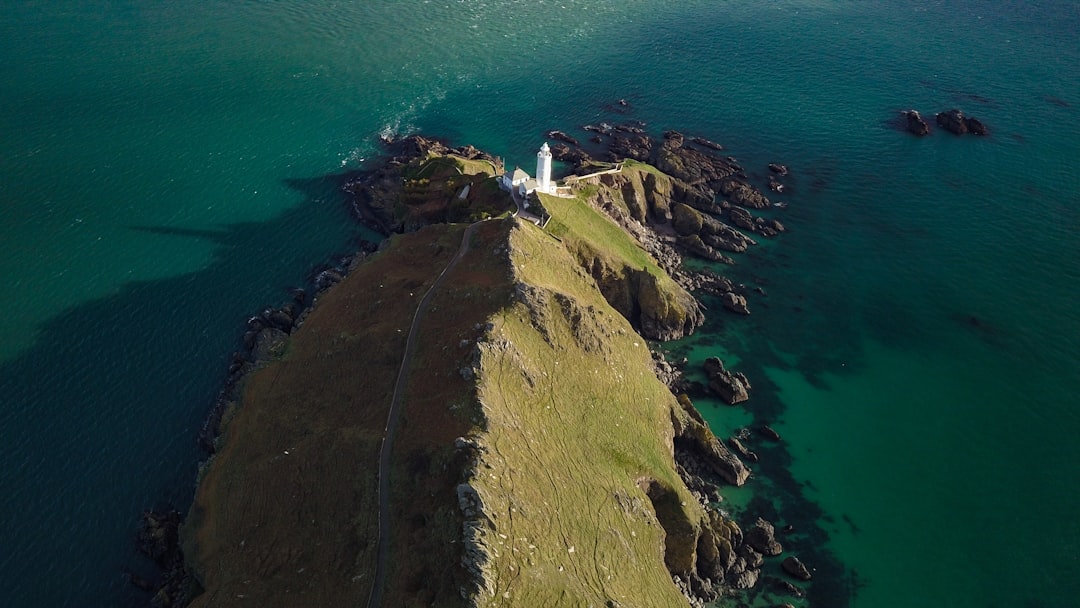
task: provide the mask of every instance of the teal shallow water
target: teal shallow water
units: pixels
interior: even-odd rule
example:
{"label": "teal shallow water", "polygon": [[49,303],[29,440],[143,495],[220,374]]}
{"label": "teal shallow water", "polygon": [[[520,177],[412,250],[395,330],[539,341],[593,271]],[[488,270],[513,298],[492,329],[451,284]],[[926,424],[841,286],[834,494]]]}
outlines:
{"label": "teal shallow water", "polygon": [[[1079,506],[1076,395],[1080,390],[1080,173],[1078,8],[1072,3],[852,2],[550,2],[256,3],[92,4],[70,1],[0,5],[0,438],[6,447],[0,504],[0,601],[8,606],[137,604],[119,572],[147,568],[130,551],[137,513],[162,501],[188,501],[198,455],[193,442],[247,315],[284,299],[284,287],[304,282],[306,270],[347,249],[357,234],[328,174],[363,166],[377,134],[421,131],[480,146],[526,166],[544,130],[614,118],[602,106],[625,97],[655,132],[672,127],[720,141],[754,173],[773,160],[792,166],[794,191],[780,216],[792,232],[746,256],[731,273],[768,290],[748,320],[712,313],[707,334],[691,341],[695,359],[719,353],[751,375],[756,387],[748,409],[702,406],[719,430],[769,420],[783,432],[786,450],[765,447],[754,492],[734,495],[732,503],[765,501],[800,526],[791,546],[844,562],[850,580],[819,585],[818,599],[829,605],[1068,605],[1080,590],[1071,573],[1080,557],[1080,531],[1070,517]],[[937,134],[919,141],[881,124],[906,106],[928,113],[955,106],[984,119],[995,133],[986,141]]]}

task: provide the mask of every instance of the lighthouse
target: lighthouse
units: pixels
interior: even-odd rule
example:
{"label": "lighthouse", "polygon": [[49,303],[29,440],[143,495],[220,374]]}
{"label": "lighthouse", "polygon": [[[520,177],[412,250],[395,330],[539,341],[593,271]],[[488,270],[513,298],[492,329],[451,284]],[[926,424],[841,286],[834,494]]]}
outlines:
{"label": "lighthouse", "polygon": [[536,179],[538,183],[538,190],[547,193],[554,191],[554,187],[551,181],[551,170],[552,154],[546,141],[542,146],[537,154],[537,160]]}

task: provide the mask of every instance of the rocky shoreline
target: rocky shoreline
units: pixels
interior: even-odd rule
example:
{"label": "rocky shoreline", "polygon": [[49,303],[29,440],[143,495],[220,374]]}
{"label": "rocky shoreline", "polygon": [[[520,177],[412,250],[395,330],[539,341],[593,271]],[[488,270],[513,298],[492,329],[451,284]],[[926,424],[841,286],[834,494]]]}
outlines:
{"label": "rocky shoreline", "polygon": [[[681,253],[726,263],[735,261],[723,252],[739,253],[757,244],[742,231],[770,238],[786,230],[777,220],[752,215],[749,210],[780,206],[750,183],[746,173],[733,158],[716,155],[724,147],[706,139],[668,131],[659,142],[649,137],[640,123],[583,127],[593,134],[592,143],[607,146],[601,163],[649,162],[673,179],[666,181],[652,174],[640,183],[630,183],[614,173],[588,179],[622,192],[624,206],[613,200],[599,200],[597,205],[638,241],[684,289],[718,297],[728,312],[750,315],[747,288],[709,271],[683,269]],[[231,358],[226,381],[198,437],[209,457],[203,468],[213,461],[223,423],[238,402],[243,379],[266,362],[279,356],[290,334],[301,326],[318,299],[379,247],[365,241],[359,251],[313,273],[313,297],[305,289],[292,290],[290,300],[277,308],[268,308],[249,320],[240,348]],[[735,523],[716,516],[698,539],[696,564],[673,577],[693,606],[717,599],[724,589],[748,589],[767,579],[769,592],[801,598],[805,592],[794,583],[762,574],[766,556],[777,556],[782,550],[770,523],[760,518],[744,534]],[[702,389],[685,381],[681,369],[656,355],[656,373],[679,397],[685,416],[673,417],[675,454],[679,473],[696,498],[708,508],[721,499],[721,484],[743,485],[751,475],[743,460],[758,460],[738,436],[724,442],[712,435],[686,393]],[[453,148],[426,138],[414,137],[390,144],[391,153],[384,164],[344,187],[353,197],[353,209],[358,219],[385,235],[416,230],[422,223],[395,218],[393,207],[381,204],[393,190],[399,167],[421,153],[450,153],[494,163],[498,160],[472,147]],[[167,572],[160,587],[141,580],[131,582],[154,593],[153,606],[183,606],[199,589],[185,569],[177,537],[182,518],[172,512],[144,514],[140,535],[140,549]],[[744,375],[726,370],[718,359],[706,362],[710,391],[732,404],[747,400],[751,382]],[[574,164],[574,172],[584,176],[602,166],[571,136],[554,130],[548,135],[560,142],[553,148],[558,158]],[[634,326],[647,338],[667,340],[691,333],[703,320],[698,310],[692,323],[678,329],[638,316]],[[783,165],[769,164],[769,190],[782,193],[788,188],[779,180],[789,174]],[[798,559],[789,556],[781,570],[804,582]],[[760,432],[767,440],[778,441],[780,437],[766,425]]]}

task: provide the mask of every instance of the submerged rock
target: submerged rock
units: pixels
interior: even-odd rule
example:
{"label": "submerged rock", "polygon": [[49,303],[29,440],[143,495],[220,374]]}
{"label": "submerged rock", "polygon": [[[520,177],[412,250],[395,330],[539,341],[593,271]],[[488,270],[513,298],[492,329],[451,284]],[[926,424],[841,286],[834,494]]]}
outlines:
{"label": "submerged rock", "polygon": [[782,563],[782,567],[785,572],[798,580],[807,581],[811,580],[812,576],[805,564],[795,556],[788,556]]}

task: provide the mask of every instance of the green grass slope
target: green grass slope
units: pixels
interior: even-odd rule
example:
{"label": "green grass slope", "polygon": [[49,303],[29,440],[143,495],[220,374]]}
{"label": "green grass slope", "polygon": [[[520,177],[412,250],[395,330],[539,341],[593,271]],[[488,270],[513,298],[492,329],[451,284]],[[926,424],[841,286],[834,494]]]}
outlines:
{"label": "green grass slope", "polygon": [[[488,561],[475,603],[482,606],[669,606],[686,604],[665,566],[665,544],[679,534],[678,526],[663,527],[646,491],[653,486],[665,489],[662,518],[682,523],[692,553],[695,529],[704,514],[676,475],[672,452],[672,411],[679,409],[674,396],[655,378],[647,345],[602,295],[591,276],[583,270],[567,246],[529,224],[522,224],[510,234],[511,259],[517,284],[516,301],[492,317],[493,328],[481,346],[478,392],[487,426],[474,437],[481,451],[471,484],[483,502],[484,521],[473,539]],[[594,224],[602,238],[619,238],[601,224]],[[631,250],[611,250],[611,256],[638,255]],[[551,213],[569,219],[570,212],[554,208]]]}

